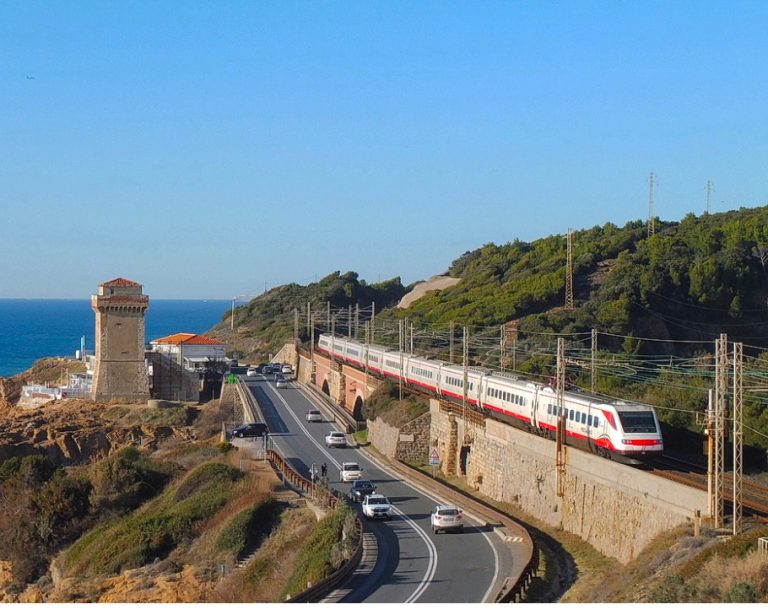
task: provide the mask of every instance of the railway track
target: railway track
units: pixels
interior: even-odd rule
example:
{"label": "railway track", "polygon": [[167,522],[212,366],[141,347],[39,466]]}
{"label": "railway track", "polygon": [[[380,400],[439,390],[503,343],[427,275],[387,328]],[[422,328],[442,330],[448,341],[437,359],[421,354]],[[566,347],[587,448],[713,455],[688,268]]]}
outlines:
{"label": "railway track", "polygon": [[[661,457],[652,461],[648,464],[649,470],[652,474],[695,488],[706,491],[708,487],[707,467],[666,454]],[[756,520],[768,523],[768,486],[758,482],[747,480],[742,480],[742,503],[744,515],[750,515]],[[727,504],[732,506],[733,498],[733,474],[727,471],[724,475],[724,500]]]}

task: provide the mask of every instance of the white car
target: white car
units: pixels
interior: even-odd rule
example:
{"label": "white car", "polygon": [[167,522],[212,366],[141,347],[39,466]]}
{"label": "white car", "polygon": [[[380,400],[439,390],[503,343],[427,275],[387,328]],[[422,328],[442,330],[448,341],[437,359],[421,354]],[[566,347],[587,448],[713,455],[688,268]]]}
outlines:
{"label": "white car", "polygon": [[346,437],[344,433],[337,431],[330,431],[325,437],[325,442],[328,447],[346,447],[347,443]]}
{"label": "white car", "polygon": [[363,469],[355,462],[344,462],[341,467],[340,474],[340,480],[343,482],[349,482],[361,479],[362,477]]}
{"label": "white car", "polygon": [[292,366],[289,364],[283,364],[281,368],[281,373],[284,374],[292,374],[293,372]]}
{"label": "white car", "polygon": [[462,511],[452,505],[441,504],[435,506],[432,510],[430,520],[432,532],[436,534],[440,531],[455,531],[462,532],[464,523]]}
{"label": "white car", "polygon": [[246,376],[250,377],[258,374],[258,372],[257,368],[253,367],[249,367],[246,372]]}
{"label": "white car", "polygon": [[366,495],[362,504],[362,512],[363,516],[370,519],[383,518],[389,519],[391,514],[391,505],[389,501],[385,496],[378,494]]}
{"label": "white car", "polygon": [[306,422],[323,422],[323,417],[319,410],[315,408],[311,408],[307,410],[306,417]]}

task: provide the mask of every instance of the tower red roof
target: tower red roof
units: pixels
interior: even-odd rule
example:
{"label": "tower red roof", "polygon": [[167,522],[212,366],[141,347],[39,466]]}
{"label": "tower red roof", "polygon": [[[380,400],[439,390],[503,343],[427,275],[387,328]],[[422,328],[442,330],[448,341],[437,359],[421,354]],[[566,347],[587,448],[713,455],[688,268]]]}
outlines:
{"label": "tower red roof", "polygon": [[135,287],[142,286],[139,283],[120,277],[100,284],[103,286],[114,286]]}

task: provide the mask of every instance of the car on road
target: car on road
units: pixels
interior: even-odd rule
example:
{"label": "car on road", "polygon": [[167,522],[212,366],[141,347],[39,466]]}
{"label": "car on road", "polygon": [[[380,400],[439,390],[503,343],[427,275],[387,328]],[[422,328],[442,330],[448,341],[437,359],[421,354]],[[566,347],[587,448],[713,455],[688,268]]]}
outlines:
{"label": "car on road", "polygon": [[455,531],[462,532],[464,523],[462,511],[453,505],[445,504],[438,504],[432,510],[430,518],[431,530],[436,534],[440,531]]}
{"label": "car on road", "polygon": [[276,383],[276,388],[286,388],[288,385],[288,381],[286,380],[278,380]]}
{"label": "car on road", "polygon": [[344,433],[339,431],[331,431],[325,436],[325,440],[327,447],[347,447],[347,442],[346,437]]}
{"label": "car on road", "polygon": [[384,518],[389,519],[391,515],[391,505],[389,501],[384,495],[378,494],[372,494],[365,497],[362,504],[362,512],[363,516],[369,519]]}
{"label": "car on road", "polygon": [[231,437],[243,438],[246,437],[259,437],[269,433],[268,426],[264,423],[246,423],[230,431]]}
{"label": "car on road", "polygon": [[248,367],[245,375],[249,377],[257,375],[259,373],[258,368],[254,367]]}
{"label": "car on road", "polygon": [[362,502],[366,496],[373,495],[376,491],[376,487],[370,480],[354,480],[350,488],[349,496],[352,501],[357,502]]}
{"label": "car on road", "polygon": [[280,373],[279,372],[274,374],[274,381],[277,382],[285,380],[284,376]]}
{"label": "car on road", "polygon": [[306,422],[323,422],[323,417],[319,410],[315,408],[311,408],[307,410],[306,417]]}
{"label": "car on road", "polygon": [[282,375],[283,374],[291,374],[293,373],[293,369],[291,365],[289,364],[283,364],[281,368]]}
{"label": "car on road", "polygon": [[357,462],[345,462],[341,464],[340,475],[340,481],[345,482],[349,482],[361,479],[362,478],[363,470]]}

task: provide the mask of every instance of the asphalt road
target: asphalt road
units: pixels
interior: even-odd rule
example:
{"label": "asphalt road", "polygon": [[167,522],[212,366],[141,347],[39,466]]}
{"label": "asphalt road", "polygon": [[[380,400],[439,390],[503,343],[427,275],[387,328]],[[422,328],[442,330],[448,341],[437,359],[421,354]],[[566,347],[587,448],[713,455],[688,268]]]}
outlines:
{"label": "asphalt road", "polygon": [[342,430],[326,416],[323,423],[306,423],[305,414],[312,404],[299,388],[291,385],[277,389],[273,381],[261,375],[244,379],[258,402],[270,429],[273,447],[300,472],[309,478],[313,462],[318,469],[324,461],[327,465],[330,486],[345,493],[350,485],[339,482],[339,469],[342,462],[355,461],[364,468],[364,476],[378,486],[376,490],[390,498],[395,513],[391,520],[364,521],[365,531],[374,534],[378,549],[378,556],[373,570],[361,581],[357,581],[342,598],[342,602],[421,603],[477,603],[491,601],[507,570],[511,567],[511,556],[509,550],[490,527],[465,515],[466,526],[463,533],[432,535],[430,527],[430,510],[437,503],[445,503],[414,485],[408,483],[355,448],[327,448],[323,437],[331,430]]}

